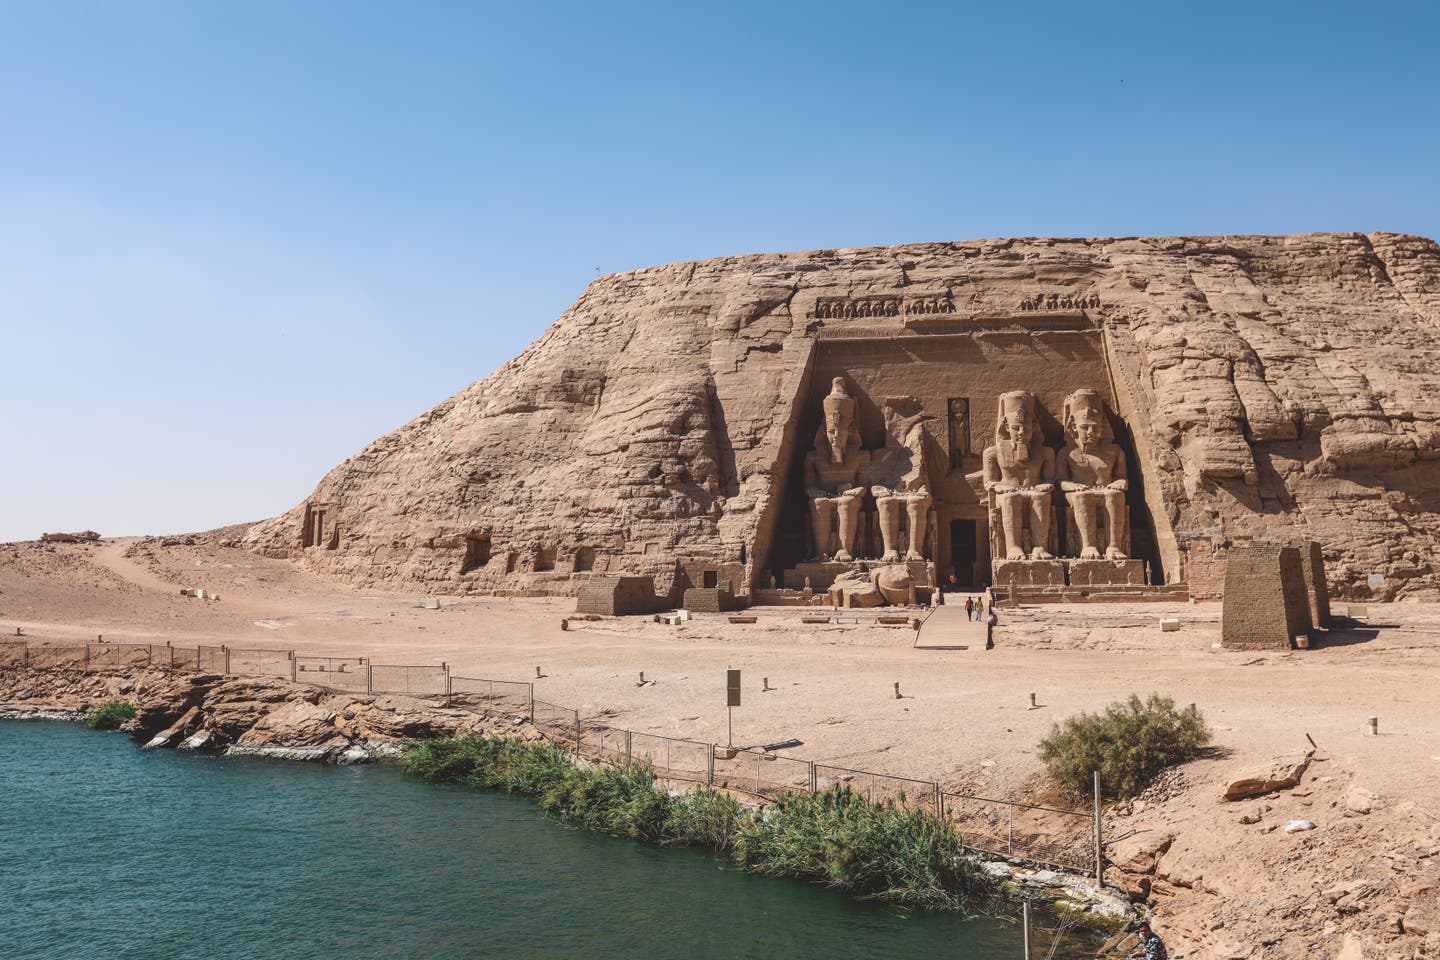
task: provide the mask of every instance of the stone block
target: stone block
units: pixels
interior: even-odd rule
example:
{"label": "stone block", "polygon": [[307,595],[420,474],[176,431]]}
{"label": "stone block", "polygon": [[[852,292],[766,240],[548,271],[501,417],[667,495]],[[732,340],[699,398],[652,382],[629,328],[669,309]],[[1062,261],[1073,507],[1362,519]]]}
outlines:
{"label": "stone block", "polygon": [[1066,568],[1068,583],[1072,586],[1112,585],[1144,586],[1144,561],[1135,559],[1117,560],[1093,560],[1071,559],[1062,561]]}
{"label": "stone block", "polygon": [[1160,628],[1163,632],[1178,632],[1181,628],[1181,621],[1174,618],[1161,618],[1159,622]]}
{"label": "stone block", "polygon": [[742,609],[745,604],[726,590],[715,588],[690,588],[685,591],[682,602],[685,609],[703,613],[719,613]]}
{"label": "stone block", "polygon": [[664,598],[656,596],[653,578],[637,576],[601,576],[591,578],[580,590],[577,596],[576,612],[612,616],[652,613],[668,606]]}
{"label": "stone block", "polygon": [[1228,555],[1222,614],[1222,645],[1231,649],[1291,649],[1293,638],[1311,631],[1310,612],[1299,551],[1295,548],[1268,542],[1255,542],[1235,546]]}
{"label": "stone block", "polygon": [[992,583],[998,587],[1028,587],[1065,586],[1065,570],[1063,562],[1058,560],[993,560],[992,565]]}
{"label": "stone block", "polygon": [[1347,606],[1347,617],[1353,619],[1363,619],[1368,618],[1368,606],[1351,604]]}

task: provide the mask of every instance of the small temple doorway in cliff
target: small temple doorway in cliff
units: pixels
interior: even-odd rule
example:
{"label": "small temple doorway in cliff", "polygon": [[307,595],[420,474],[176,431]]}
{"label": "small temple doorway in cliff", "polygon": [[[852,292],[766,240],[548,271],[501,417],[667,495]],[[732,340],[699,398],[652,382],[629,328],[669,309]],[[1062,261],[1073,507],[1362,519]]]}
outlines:
{"label": "small temple doorway in cliff", "polygon": [[958,586],[964,589],[975,589],[979,586],[976,581],[976,570],[978,558],[977,520],[952,520],[950,526],[950,564]]}

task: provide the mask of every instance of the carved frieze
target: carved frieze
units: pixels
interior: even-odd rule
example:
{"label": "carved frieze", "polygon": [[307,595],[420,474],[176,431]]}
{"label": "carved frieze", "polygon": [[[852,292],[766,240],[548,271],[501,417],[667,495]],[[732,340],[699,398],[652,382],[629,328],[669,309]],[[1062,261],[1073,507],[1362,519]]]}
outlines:
{"label": "carved frieze", "polygon": [[1101,302],[1098,293],[1083,294],[1050,292],[1052,293],[1038,293],[1021,298],[1018,304],[1018,310],[1030,312],[1065,310],[1069,311],[1099,307]]}
{"label": "carved frieze", "polygon": [[903,296],[885,295],[854,297],[822,297],[817,299],[812,315],[816,319],[842,319],[875,318],[945,314],[955,313],[955,307],[948,292]]}

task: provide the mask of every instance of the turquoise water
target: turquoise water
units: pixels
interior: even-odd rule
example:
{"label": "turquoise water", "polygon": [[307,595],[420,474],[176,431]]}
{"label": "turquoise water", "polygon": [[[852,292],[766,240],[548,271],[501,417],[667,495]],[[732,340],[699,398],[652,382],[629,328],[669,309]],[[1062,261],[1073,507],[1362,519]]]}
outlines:
{"label": "turquoise water", "polygon": [[1016,927],[941,915],[903,916],[811,885],[738,873],[708,853],[656,847],[563,828],[522,798],[421,785],[388,766],[339,767],[137,749],[124,735],[94,733],[72,724],[0,721],[0,958],[7,960],[196,960],[328,958],[406,960],[501,958],[559,960],[756,958],[794,960],[857,958],[1018,958],[1021,951]]}

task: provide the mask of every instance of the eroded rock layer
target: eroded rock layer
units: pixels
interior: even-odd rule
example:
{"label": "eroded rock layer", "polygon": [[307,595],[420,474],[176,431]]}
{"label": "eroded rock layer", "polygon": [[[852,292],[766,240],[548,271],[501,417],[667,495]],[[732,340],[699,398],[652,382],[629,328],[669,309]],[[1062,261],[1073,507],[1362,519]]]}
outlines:
{"label": "eroded rock layer", "polygon": [[[1074,389],[1099,389],[1123,423],[1139,477],[1130,509],[1143,510],[1156,581],[1188,582],[1193,596],[1217,594],[1228,544],[1253,538],[1320,541],[1338,595],[1368,595],[1367,574],[1385,574],[1387,596],[1435,594],[1440,584],[1432,567],[1440,521],[1440,246],[1428,239],[1391,234],[1260,237],[995,240],[735,257],[645,269],[599,279],[520,357],[331,470],[303,504],[249,530],[247,544],[353,583],[447,593],[573,593],[591,573],[652,574],[661,593],[728,580],[740,591],[765,584],[780,565],[799,466],[815,428],[816,371],[867,351],[875,375],[855,375],[865,418],[867,383],[900,383],[906,361],[946,378],[974,414],[974,449],[957,450],[943,410],[927,411],[935,445],[952,449],[956,478],[972,474],[1001,389],[1035,390],[1049,410]],[[942,355],[982,363],[987,386],[969,390],[970,367],[927,362]]]}

